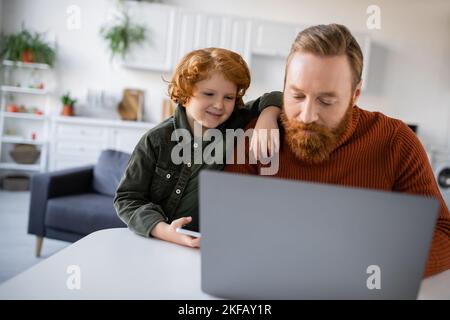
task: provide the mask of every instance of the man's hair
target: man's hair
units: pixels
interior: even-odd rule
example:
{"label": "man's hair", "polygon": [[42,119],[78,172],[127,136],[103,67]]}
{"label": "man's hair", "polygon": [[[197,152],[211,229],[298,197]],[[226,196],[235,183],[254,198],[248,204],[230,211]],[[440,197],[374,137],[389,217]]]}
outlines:
{"label": "man's hair", "polygon": [[287,69],[294,54],[298,52],[305,52],[320,56],[331,56],[346,55],[351,68],[353,79],[352,87],[355,89],[357,85],[361,80],[363,65],[363,55],[360,47],[356,40],[351,33],[345,26],[338,24],[331,24],[327,25],[318,25],[310,27],[300,32],[293,43],[287,60],[285,74],[287,74]]}
{"label": "man's hair", "polygon": [[236,99],[236,106],[242,106],[243,102],[242,98],[249,86],[251,80],[249,68],[243,58],[238,54],[232,51],[220,48],[206,48],[193,51],[185,55],[178,64],[168,86],[168,92],[169,96],[174,102],[182,105],[186,104],[193,95],[194,88],[196,83],[210,77],[215,72],[221,73],[225,78],[233,83],[237,86]]}

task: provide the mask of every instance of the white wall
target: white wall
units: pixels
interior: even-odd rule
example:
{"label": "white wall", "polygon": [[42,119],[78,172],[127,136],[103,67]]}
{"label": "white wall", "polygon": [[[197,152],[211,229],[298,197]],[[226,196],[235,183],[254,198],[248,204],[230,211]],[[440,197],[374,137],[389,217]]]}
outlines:
{"label": "white wall", "polygon": [[0,0],[0,34],[2,31],[2,14],[3,0]]}
{"label": "white wall", "polygon": [[[419,135],[426,146],[434,145],[443,148],[450,146],[450,1],[446,0],[376,0],[232,0],[222,1],[200,0],[168,0],[164,2],[202,11],[302,24],[314,24],[335,22],[345,24],[353,31],[367,32],[373,37],[373,44],[367,89],[359,103],[361,107],[371,110],[378,110],[388,115],[419,125]],[[98,30],[108,13],[108,8],[115,1],[61,0],[15,0],[3,2],[2,24],[5,32],[18,30],[23,19],[28,27],[40,30],[55,30],[59,45],[57,70],[60,92],[70,90],[80,98],[85,94],[87,87],[107,89],[119,93],[126,85],[147,89],[148,97],[146,109],[146,120],[159,120],[162,99],[165,95],[166,87],[159,72],[127,70],[111,64],[103,42],[98,35]],[[283,60],[253,59],[253,86],[249,93],[249,99],[260,92],[280,88],[280,79],[271,77],[271,73],[283,66]],[[82,10],[82,26],[80,30],[66,30],[66,8],[71,4],[77,4]],[[366,9],[371,3],[381,7],[381,30],[368,30],[366,26]]]}

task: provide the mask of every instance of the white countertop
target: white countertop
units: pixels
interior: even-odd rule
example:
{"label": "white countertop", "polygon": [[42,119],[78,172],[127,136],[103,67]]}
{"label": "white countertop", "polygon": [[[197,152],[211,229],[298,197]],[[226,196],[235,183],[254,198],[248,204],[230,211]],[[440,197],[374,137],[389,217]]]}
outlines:
{"label": "white countertop", "polygon": [[117,126],[124,127],[143,128],[147,128],[149,129],[158,124],[149,122],[141,121],[131,121],[110,119],[96,118],[91,117],[73,116],[53,116],[52,119],[56,122],[58,122],[88,125],[96,125]]}
{"label": "white countertop", "polygon": [[[125,228],[101,230],[91,234],[26,271],[2,284],[0,288],[0,299],[215,299],[201,291],[200,260],[200,250],[189,248],[154,239],[150,239],[139,236]],[[450,299],[450,270],[423,280],[419,294],[419,299]],[[68,274],[67,270],[70,265],[78,266],[80,271],[80,289],[69,289],[66,282],[74,274]]]}

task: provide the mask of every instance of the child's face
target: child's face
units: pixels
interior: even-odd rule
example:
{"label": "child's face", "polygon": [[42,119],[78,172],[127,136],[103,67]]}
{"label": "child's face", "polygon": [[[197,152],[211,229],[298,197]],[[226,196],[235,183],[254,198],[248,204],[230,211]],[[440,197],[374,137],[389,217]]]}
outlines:
{"label": "child's face", "polygon": [[233,111],[235,106],[237,90],[237,86],[232,82],[228,80],[219,72],[214,72],[210,78],[197,82],[193,92],[193,95],[185,105],[188,120],[192,130],[194,127],[194,121],[201,123],[204,128],[215,128],[226,121],[229,118]]}

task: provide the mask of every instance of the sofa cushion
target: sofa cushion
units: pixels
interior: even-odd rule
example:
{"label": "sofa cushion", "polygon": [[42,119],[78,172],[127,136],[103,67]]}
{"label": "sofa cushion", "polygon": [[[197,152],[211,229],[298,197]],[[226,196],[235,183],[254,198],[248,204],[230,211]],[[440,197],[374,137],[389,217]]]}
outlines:
{"label": "sofa cushion", "polygon": [[113,199],[111,196],[89,193],[91,194],[82,194],[53,198],[49,199],[47,205],[45,221],[45,225],[52,228],[71,232],[86,235],[95,231],[108,228],[123,227],[127,227],[117,215],[113,206]]}
{"label": "sofa cushion", "polygon": [[97,163],[94,167],[93,174],[93,189],[98,193],[106,195],[114,196],[116,190],[130,158],[130,154],[118,151],[112,150],[104,150],[101,154]]}

